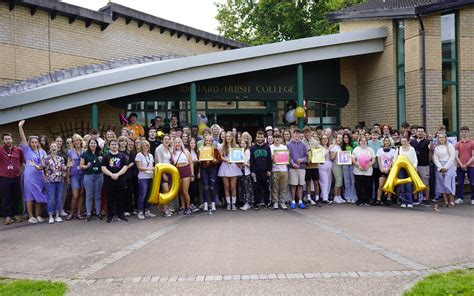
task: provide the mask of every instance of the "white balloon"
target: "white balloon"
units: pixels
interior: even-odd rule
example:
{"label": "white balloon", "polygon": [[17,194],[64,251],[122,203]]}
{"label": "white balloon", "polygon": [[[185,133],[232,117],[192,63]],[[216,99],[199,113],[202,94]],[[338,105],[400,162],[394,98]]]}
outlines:
{"label": "white balloon", "polygon": [[297,119],[297,117],[295,115],[295,110],[293,110],[295,109],[291,110],[287,112],[285,117],[288,122],[291,123],[296,121]]}
{"label": "white balloon", "polygon": [[203,123],[207,125],[208,121],[208,119],[206,115],[202,114],[198,114],[198,119],[197,117],[198,124],[201,123]]}

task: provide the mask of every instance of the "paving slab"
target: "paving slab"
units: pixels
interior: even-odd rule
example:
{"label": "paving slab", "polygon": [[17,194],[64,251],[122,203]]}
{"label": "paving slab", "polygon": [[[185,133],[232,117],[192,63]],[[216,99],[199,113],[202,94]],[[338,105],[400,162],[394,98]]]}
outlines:
{"label": "paving slab", "polygon": [[175,229],[137,251],[93,274],[97,278],[155,275],[171,275],[180,274],[199,275],[208,274],[213,275],[288,273],[298,273],[320,271],[334,272],[352,270],[400,270],[406,267],[338,236],[319,229],[281,211],[266,211],[255,212],[219,212],[211,216],[203,215],[196,217],[192,223],[184,223]]}

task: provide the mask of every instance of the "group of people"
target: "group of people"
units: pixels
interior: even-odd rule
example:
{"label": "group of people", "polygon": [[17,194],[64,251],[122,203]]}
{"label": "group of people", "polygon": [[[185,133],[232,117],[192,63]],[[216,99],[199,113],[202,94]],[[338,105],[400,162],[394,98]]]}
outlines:
{"label": "group of people", "polygon": [[[334,129],[308,126],[301,130],[294,126],[283,129],[269,126],[257,132],[254,139],[249,133],[235,130],[225,131],[217,124],[200,130],[197,125],[180,127],[173,119],[169,130],[164,131],[157,121],[146,127],[137,124],[137,115],[132,113],[127,124],[118,135],[112,130],[107,131],[103,140],[95,129],[85,136],[75,134],[64,142],[58,135],[51,144],[46,136],[26,136],[24,129],[25,120],[19,122],[20,146],[14,146],[12,133],[2,134],[4,145],[0,147],[0,191],[4,224],[22,221],[25,217],[29,223],[43,223],[46,211],[49,224],[74,219],[90,221],[105,219],[109,223],[117,216],[116,221],[127,221],[132,214],[141,220],[155,216],[148,201],[156,164],[165,163],[175,166],[179,172],[179,197],[161,209],[164,216],[178,214],[189,215],[197,211],[215,211],[220,205],[228,211],[266,208],[279,209],[291,209],[335,203],[353,203],[359,205],[399,205],[410,209],[415,201],[422,201],[427,205],[441,198],[448,208],[464,201],[464,179],[467,174],[471,185],[471,203],[474,204],[474,141],[469,138],[469,127],[460,128],[460,138],[454,146],[447,135],[444,126],[440,126],[435,135],[428,135],[424,127],[403,124],[398,131],[387,125],[374,124],[370,130],[357,125],[354,129],[339,127]],[[393,165],[399,155],[405,155],[417,171],[427,189],[420,195],[414,195],[411,183],[398,186],[395,194],[385,193],[382,188]],[[170,175],[163,174],[159,190],[164,193],[168,192],[173,181]],[[241,147],[242,159],[238,161],[232,159],[231,152]],[[349,156],[349,162],[341,163],[337,157],[344,152]],[[398,178],[408,177],[407,170],[401,169]],[[321,152],[321,159],[315,163],[313,154]],[[204,158],[201,154],[203,150],[212,151]]]}

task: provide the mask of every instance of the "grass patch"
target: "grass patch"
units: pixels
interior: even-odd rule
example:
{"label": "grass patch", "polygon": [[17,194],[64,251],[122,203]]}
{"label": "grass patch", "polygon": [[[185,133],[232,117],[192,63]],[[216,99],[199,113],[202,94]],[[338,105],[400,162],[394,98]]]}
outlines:
{"label": "grass patch", "polygon": [[66,284],[58,282],[44,281],[22,280],[0,279],[0,296],[21,296],[25,295],[32,296],[61,296],[65,294],[67,290]]}
{"label": "grass patch", "polygon": [[456,270],[446,273],[436,273],[428,276],[413,286],[410,290],[405,292],[403,296],[424,295],[470,295],[468,296],[474,295],[474,269],[469,269],[465,270]]}

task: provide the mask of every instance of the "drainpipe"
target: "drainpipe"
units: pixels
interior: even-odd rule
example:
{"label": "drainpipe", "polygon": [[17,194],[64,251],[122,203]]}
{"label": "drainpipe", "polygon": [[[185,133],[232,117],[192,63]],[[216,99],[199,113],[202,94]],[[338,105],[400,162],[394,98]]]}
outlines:
{"label": "drainpipe", "polygon": [[422,61],[422,102],[423,125],[426,130],[427,126],[427,108],[426,103],[427,105],[426,90],[426,38],[425,29],[422,17],[422,15],[418,15],[422,40],[421,41],[421,51],[422,51],[421,55]]}

